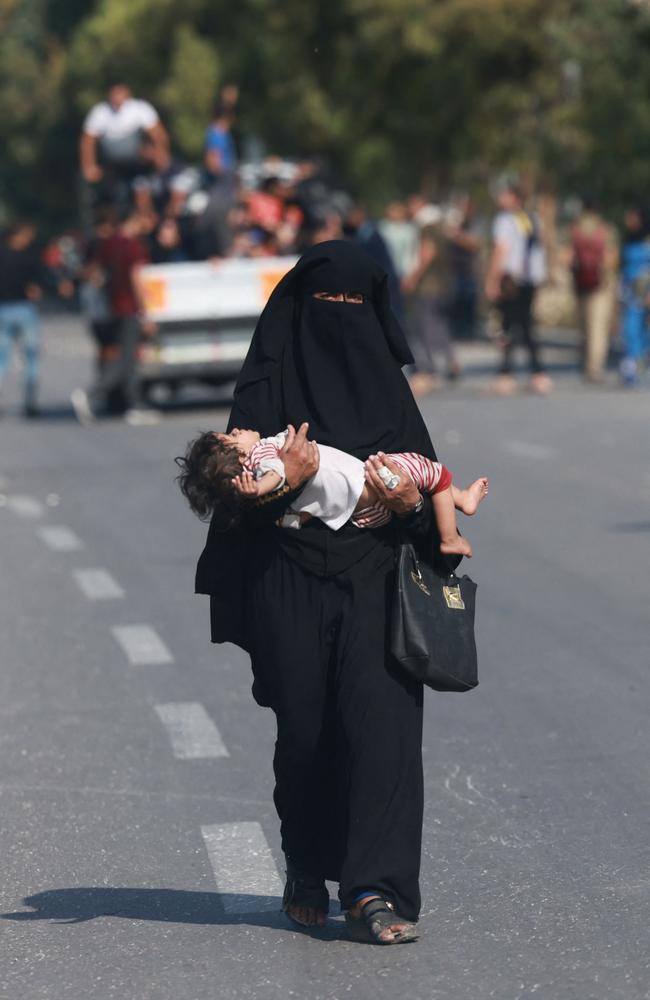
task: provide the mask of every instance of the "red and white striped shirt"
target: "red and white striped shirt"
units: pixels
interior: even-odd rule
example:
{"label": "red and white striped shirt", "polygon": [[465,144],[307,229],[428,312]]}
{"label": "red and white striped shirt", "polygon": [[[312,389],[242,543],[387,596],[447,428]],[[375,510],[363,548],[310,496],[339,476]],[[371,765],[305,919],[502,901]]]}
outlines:
{"label": "red and white striped shirt", "polygon": [[280,452],[286,441],[288,432],[284,431],[272,437],[263,438],[252,447],[244,463],[244,468],[251,472],[254,478],[258,479],[265,473],[269,471],[276,472],[282,479],[277,488],[283,486],[285,478],[284,464],[280,456]]}
{"label": "red and white striped shirt", "polygon": [[[385,456],[409,476],[421,491],[428,494],[434,494],[450,488],[452,481],[452,476],[448,469],[440,463],[431,460],[417,453],[396,453]],[[358,528],[373,528],[381,526],[389,522],[394,514],[379,502],[356,513],[352,518],[352,523]]]}

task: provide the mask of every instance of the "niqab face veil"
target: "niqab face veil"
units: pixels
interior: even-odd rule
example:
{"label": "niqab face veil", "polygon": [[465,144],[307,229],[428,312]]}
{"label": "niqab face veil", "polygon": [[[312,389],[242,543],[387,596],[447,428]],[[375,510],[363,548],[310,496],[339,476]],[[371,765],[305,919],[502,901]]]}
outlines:
{"label": "niqab face veil", "polygon": [[[229,426],[251,426],[264,435],[276,433],[290,422],[296,427],[308,420],[310,439],[344,450],[362,459],[375,451],[415,451],[435,459],[433,445],[401,368],[413,360],[402,331],[389,306],[385,272],[357,245],[341,241],[331,241],[313,246],[276,288],[259,322],[237,384]],[[363,302],[330,301],[314,297],[314,292],[362,294]]]}

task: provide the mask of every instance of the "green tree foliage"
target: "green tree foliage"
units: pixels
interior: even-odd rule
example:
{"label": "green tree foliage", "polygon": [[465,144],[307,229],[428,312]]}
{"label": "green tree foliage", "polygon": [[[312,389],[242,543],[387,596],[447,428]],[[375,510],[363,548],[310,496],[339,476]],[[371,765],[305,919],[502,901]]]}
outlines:
{"label": "green tree foliage", "polygon": [[22,209],[30,200],[26,188],[29,182],[36,185],[42,166],[42,153],[48,138],[61,116],[60,98],[65,67],[64,54],[56,39],[49,36],[45,28],[46,0],[0,0],[0,135],[2,143],[0,157],[0,218],[7,213],[7,206],[15,204]]}
{"label": "green tree foliage", "polygon": [[211,107],[223,82],[236,81],[241,85],[240,132],[261,135],[270,150],[289,155],[324,153],[345,183],[373,202],[422,187],[482,186],[501,169],[525,171],[536,183],[563,191],[590,190],[614,206],[645,196],[650,147],[650,5],[639,0],[395,0],[111,0],[0,0],[0,211],[35,211],[58,223],[70,218],[74,197],[78,133],[86,110],[102,96],[109,79],[122,78],[157,105],[181,155],[197,160]]}

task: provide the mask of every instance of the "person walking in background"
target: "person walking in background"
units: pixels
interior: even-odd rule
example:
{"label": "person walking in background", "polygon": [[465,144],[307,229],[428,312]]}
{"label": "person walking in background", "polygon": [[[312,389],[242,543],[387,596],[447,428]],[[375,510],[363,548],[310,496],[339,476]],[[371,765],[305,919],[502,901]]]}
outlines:
{"label": "person walking in background", "polygon": [[621,258],[622,330],[624,353],[620,366],[621,379],[625,386],[633,387],[638,383],[639,367],[648,351],[648,309],[650,302],[650,233],[647,221],[641,209],[634,207],[626,211],[624,217],[624,231]]}
{"label": "person walking in background", "polygon": [[476,217],[476,207],[469,196],[464,196],[452,210],[447,220],[446,234],[450,245],[450,259],[452,275],[452,298],[450,316],[452,335],[454,339],[470,340],[476,338],[478,331],[478,295],[479,287],[478,260],[482,242],[482,231]]}
{"label": "person walking in background", "polygon": [[414,268],[402,279],[402,291],[412,296],[413,320],[409,329],[410,337],[409,344],[415,360],[415,371],[410,380],[412,391],[417,396],[425,394],[439,385],[437,358],[440,354],[445,358],[448,378],[456,379],[461,372],[452,342],[449,317],[452,291],[452,278],[450,258],[450,245],[446,234],[441,211],[436,209],[437,215],[430,211],[426,216],[427,222],[421,228],[416,262]]}
{"label": "person walking in background", "polygon": [[549,391],[552,384],[543,367],[534,327],[533,309],[536,291],[546,278],[546,263],[539,222],[536,217],[525,210],[522,192],[515,181],[506,180],[498,186],[496,197],[498,211],[493,223],[493,246],[487,269],[485,289],[487,299],[497,307],[501,316],[503,353],[499,376],[494,389],[501,394],[508,394],[516,390],[512,361],[514,348],[519,339],[528,352],[531,375],[529,385],[531,391],[543,394]]}
{"label": "person walking in background", "polygon": [[35,226],[28,222],[17,222],[7,229],[0,244],[0,390],[9,365],[14,344],[19,341],[22,350],[24,363],[24,416],[35,417],[38,412],[37,402],[39,378],[40,324],[37,303],[41,300],[46,282],[46,269],[41,259],[37,243],[37,232]]}
{"label": "person walking in background", "polygon": [[393,201],[386,206],[384,217],[377,223],[377,227],[387,246],[400,281],[415,268],[417,260],[419,243],[419,231],[415,222],[409,218],[408,210],[406,204],[400,201]]}
{"label": "person walking in background", "polygon": [[117,391],[121,391],[126,409],[125,418],[128,423],[136,424],[156,422],[154,412],[141,408],[137,364],[137,355],[141,334],[153,335],[156,326],[142,319],[144,306],[140,282],[140,268],[150,260],[140,234],[140,225],[137,212],[127,213],[115,231],[98,240],[90,264],[90,269],[95,268],[104,274],[111,314],[115,321],[114,338],[116,348],[105,361],[88,393],[79,387],[70,395],[75,414],[81,423],[87,425],[93,423],[100,412],[106,411],[110,396]]}
{"label": "person walking in background", "polygon": [[[116,221],[114,210],[108,206],[101,206],[97,211],[92,236],[86,245],[79,274],[78,296],[81,313],[88,325],[89,331],[96,348],[96,371],[99,372],[108,361],[119,352],[119,346],[116,341],[116,321],[111,311],[107,287],[107,278],[105,272],[93,263],[98,245],[115,231]],[[122,409],[119,389],[107,401],[107,408],[113,411],[116,402],[118,411]]]}
{"label": "person walking in background", "polygon": [[571,266],[576,297],[583,353],[583,374],[588,381],[599,382],[603,381],[613,320],[616,295],[616,274],[618,266],[617,241],[613,230],[600,215],[591,199],[585,198],[582,204],[582,209],[570,232],[572,257]]}
{"label": "person walking in background", "polygon": [[108,88],[107,99],[96,104],[87,115],[83,125],[79,148],[81,176],[91,191],[90,203],[106,201],[122,209],[131,203],[131,182],[143,170],[145,148],[149,145],[148,156],[151,162],[159,162],[169,147],[169,138],[156,110],[148,101],[134,98],[129,87],[123,82],[115,82]]}

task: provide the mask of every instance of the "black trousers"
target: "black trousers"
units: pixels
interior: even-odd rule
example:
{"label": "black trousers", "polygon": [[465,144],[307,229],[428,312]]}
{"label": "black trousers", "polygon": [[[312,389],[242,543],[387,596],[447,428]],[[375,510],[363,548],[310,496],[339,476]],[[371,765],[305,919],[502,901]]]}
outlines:
{"label": "black trousers", "polygon": [[137,316],[126,316],[115,319],[115,343],[120,347],[117,355],[106,362],[98,373],[96,381],[88,393],[93,407],[101,408],[106,406],[113,391],[120,389],[123,395],[125,408],[129,409],[138,405],[139,397],[138,358],[137,354],[141,333],[140,323]]}
{"label": "black trousers", "polygon": [[436,375],[438,370],[438,354],[443,356],[448,369],[452,370],[456,364],[455,350],[451,337],[449,302],[447,296],[415,295],[413,305],[413,321],[410,332],[409,345],[413,354],[417,371],[426,374]]}
{"label": "black trousers", "polygon": [[513,292],[512,297],[504,299],[499,306],[502,319],[502,329],[504,337],[504,342],[502,362],[500,370],[501,374],[512,374],[512,355],[518,339],[528,351],[531,374],[536,374],[543,371],[543,367],[540,357],[534,326],[534,322],[532,313],[536,287],[530,284],[518,285]]}
{"label": "black trousers", "polygon": [[276,807],[280,818],[283,850],[292,861],[312,874],[340,883],[339,898],[346,909],[362,889],[376,889],[394,902],[402,916],[415,921],[420,909],[419,876],[423,809],[422,742],[422,687],[396,671],[387,650],[387,616],[394,565],[393,550],[379,550],[337,575],[323,578],[308,572],[278,549],[262,552],[250,587],[248,609],[252,629],[251,650],[255,680],[277,717],[277,739],[274,759]]}

